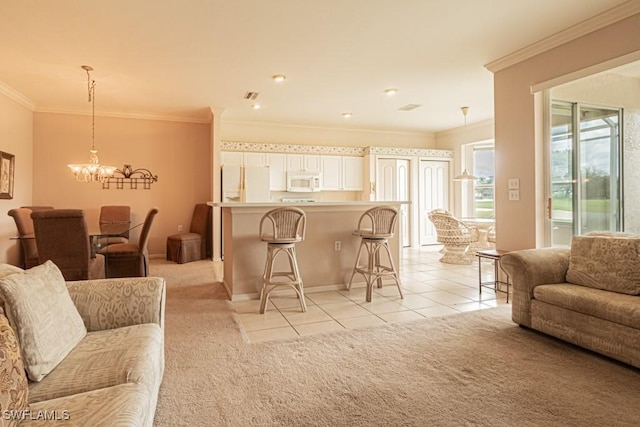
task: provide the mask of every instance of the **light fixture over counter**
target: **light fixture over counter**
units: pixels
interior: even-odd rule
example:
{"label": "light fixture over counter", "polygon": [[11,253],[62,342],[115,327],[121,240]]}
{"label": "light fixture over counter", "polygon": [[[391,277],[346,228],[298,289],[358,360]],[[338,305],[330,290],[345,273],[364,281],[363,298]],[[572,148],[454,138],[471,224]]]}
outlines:
{"label": "light fixture over counter", "polygon": [[466,169],[464,169],[463,173],[455,177],[454,178],[455,181],[472,181],[477,179],[478,178],[468,173]]}
{"label": "light fixture over counter", "polygon": [[112,176],[117,167],[113,166],[100,165],[95,144],[95,88],[96,84],[94,80],[91,80],[90,71],[94,71],[92,67],[84,64],[81,68],[85,70],[87,75],[88,101],[92,103],[92,146],[90,152],[89,163],[73,164],[68,164],[68,166],[75,176],[77,181],[82,182],[100,182],[104,183],[108,178]]}

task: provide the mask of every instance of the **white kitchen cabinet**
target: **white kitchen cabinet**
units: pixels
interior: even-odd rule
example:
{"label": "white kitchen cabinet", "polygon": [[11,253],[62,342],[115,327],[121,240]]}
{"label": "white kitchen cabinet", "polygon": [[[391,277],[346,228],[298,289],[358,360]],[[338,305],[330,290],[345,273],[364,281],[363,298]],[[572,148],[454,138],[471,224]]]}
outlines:
{"label": "white kitchen cabinet", "polygon": [[267,153],[257,152],[244,152],[244,166],[267,166]]}
{"label": "white kitchen cabinet", "polygon": [[270,172],[270,191],[286,191],[286,182],[287,160],[287,155],[279,153],[267,153],[266,156],[267,166],[269,166]]}
{"label": "white kitchen cabinet", "polygon": [[244,152],[226,151],[221,151],[221,158],[220,165],[244,165]]}
{"label": "white kitchen cabinet", "polygon": [[341,156],[320,156],[321,165],[321,169],[322,191],[342,190],[342,160]]}
{"label": "white kitchen cabinet", "polygon": [[342,156],[342,190],[351,191],[363,191],[363,172],[364,160],[362,157],[350,156]]}
{"label": "white kitchen cabinet", "polygon": [[287,171],[298,171],[317,172],[321,170],[321,164],[319,155],[296,154],[287,154]]}

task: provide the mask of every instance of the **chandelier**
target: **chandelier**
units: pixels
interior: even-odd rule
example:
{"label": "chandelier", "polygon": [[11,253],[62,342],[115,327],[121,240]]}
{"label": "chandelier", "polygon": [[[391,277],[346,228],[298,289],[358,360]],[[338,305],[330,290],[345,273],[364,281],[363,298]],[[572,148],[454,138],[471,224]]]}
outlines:
{"label": "chandelier", "polygon": [[85,64],[81,68],[85,70],[87,74],[88,101],[92,103],[92,147],[90,151],[89,163],[73,164],[67,164],[75,176],[77,181],[82,182],[99,182],[103,183],[111,177],[116,169],[116,166],[110,166],[100,165],[95,144],[95,80],[91,80],[90,71],[93,71],[93,68]]}

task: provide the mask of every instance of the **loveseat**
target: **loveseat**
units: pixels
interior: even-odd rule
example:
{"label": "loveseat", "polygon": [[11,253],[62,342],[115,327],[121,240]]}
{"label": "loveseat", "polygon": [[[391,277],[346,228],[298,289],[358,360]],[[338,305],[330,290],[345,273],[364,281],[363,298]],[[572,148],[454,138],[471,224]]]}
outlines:
{"label": "loveseat", "polygon": [[165,282],[162,278],[126,278],[65,282],[59,269],[50,261],[27,270],[0,263],[0,413],[2,425],[33,426],[152,426],[164,367],[164,328]]}
{"label": "loveseat", "polygon": [[533,249],[509,252],[501,257],[501,265],[509,275],[513,285],[512,320],[519,325],[534,329],[640,368],[640,239],[626,236],[606,235],[574,236],[570,249],[549,248]]}

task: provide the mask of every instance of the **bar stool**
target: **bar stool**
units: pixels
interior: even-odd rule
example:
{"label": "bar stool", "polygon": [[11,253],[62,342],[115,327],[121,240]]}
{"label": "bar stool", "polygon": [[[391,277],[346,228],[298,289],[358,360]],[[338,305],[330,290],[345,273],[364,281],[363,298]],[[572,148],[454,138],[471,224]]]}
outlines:
{"label": "bar stool", "polygon": [[[366,301],[371,303],[373,283],[377,281],[378,288],[382,287],[382,277],[390,277],[394,279],[401,298],[403,298],[399,276],[393,262],[387,239],[394,237],[394,230],[399,210],[390,206],[380,206],[367,210],[360,218],[357,229],[352,233],[361,237],[361,242],[352,274],[346,289],[350,289],[353,278],[357,272],[362,274],[365,279],[367,288],[366,293]],[[361,253],[364,246],[368,254],[366,265],[359,265]],[[389,266],[383,265],[381,261],[380,251],[382,248],[386,252],[389,262]],[[372,228],[365,228],[368,224]]]}
{"label": "bar stool", "polygon": [[[271,210],[264,214],[260,222],[260,237],[262,241],[267,243],[267,257],[262,281],[260,314],[265,312],[271,292],[279,286],[288,286],[295,290],[299,299],[302,311],[306,312],[306,304],[304,296],[303,282],[299,270],[296,255],[295,244],[304,240],[306,221],[305,212],[298,208],[292,207],[285,207]],[[277,255],[283,253],[288,257],[289,271],[273,271]],[[272,280],[278,277],[285,277],[285,281]],[[268,233],[269,227],[267,220],[270,222],[271,234]]]}

